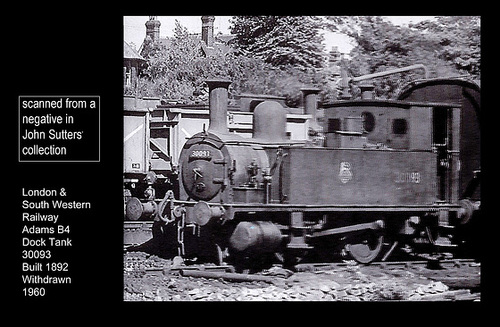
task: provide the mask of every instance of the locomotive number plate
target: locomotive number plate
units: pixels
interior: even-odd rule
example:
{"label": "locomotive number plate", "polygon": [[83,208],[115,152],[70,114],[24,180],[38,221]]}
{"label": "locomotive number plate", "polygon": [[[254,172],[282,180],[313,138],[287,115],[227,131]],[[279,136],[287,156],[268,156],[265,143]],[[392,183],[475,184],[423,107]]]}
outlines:
{"label": "locomotive number plate", "polygon": [[421,176],[420,172],[396,172],[395,183],[412,183],[419,184],[421,181]]}
{"label": "locomotive number plate", "polygon": [[193,150],[190,155],[189,158],[192,159],[209,159],[211,158],[211,154],[209,150]]}

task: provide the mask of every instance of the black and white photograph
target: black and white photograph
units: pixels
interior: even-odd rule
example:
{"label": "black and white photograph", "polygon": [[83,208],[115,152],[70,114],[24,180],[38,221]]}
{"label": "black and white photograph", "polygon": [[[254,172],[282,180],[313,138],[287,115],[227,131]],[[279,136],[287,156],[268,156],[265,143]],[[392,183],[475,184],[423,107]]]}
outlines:
{"label": "black and white photograph", "polygon": [[[485,225],[481,203],[481,16],[144,16],[124,15],[122,85],[123,112],[112,120],[114,125],[124,127],[121,141],[113,147],[123,148],[122,166],[111,167],[122,174],[122,185],[112,185],[111,190],[122,189],[121,212],[108,212],[113,220],[122,215],[123,243],[113,245],[123,256],[123,302],[251,302],[481,302],[481,230]],[[95,181],[104,190],[110,184],[105,181]],[[106,99],[101,96],[100,104],[105,107]],[[119,40],[121,35],[107,36]]]}

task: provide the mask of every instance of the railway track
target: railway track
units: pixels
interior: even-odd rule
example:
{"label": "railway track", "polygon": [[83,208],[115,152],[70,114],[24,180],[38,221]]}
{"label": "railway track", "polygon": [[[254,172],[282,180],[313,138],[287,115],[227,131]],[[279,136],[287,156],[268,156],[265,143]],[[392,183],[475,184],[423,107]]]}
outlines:
{"label": "railway track", "polygon": [[[293,300],[388,301],[469,301],[480,300],[480,263],[470,259],[441,260],[439,268],[425,260],[417,260],[390,262],[379,262],[369,265],[362,265],[352,262],[298,264],[294,272],[277,266],[254,274],[236,273],[231,265],[185,265],[180,258],[172,260],[159,259],[145,254],[138,254],[129,253],[125,274],[126,285],[134,285],[150,289],[149,283],[170,285],[165,292],[157,288],[157,293],[168,292],[168,299],[191,300],[286,300]],[[178,285],[179,289],[177,294],[171,285]]]}
{"label": "railway track", "polygon": [[[420,269],[424,268],[430,270],[442,270],[458,268],[466,266],[473,267],[480,267],[480,263],[473,259],[454,259],[452,260],[443,260],[439,262],[439,268],[436,268],[436,263],[422,260],[420,261],[405,261],[383,262],[373,262],[368,266],[377,267],[382,270],[401,269]],[[202,272],[231,273],[235,273],[235,267],[231,265],[201,265],[188,266],[184,265],[167,265],[160,267],[150,267],[139,269],[148,274],[179,274],[185,276],[203,277],[202,274],[191,274],[188,272],[195,271]],[[299,264],[294,267],[296,272],[313,272],[336,271],[352,267],[360,267],[359,264],[352,262],[334,262],[332,263],[315,263]],[[224,275],[217,276],[212,274],[207,274],[208,278],[212,277],[217,278],[224,278]],[[260,276],[257,274],[243,273],[239,275]],[[241,278],[247,280],[251,280],[251,278]]]}
{"label": "railway track", "polygon": [[127,248],[131,246],[136,246],[145,243],[153,237],[152,232],[153,225],[153,221],[124,221],[124,247]]}
{"label": "railway track", "polygon": [[[455,267],[457,268],[466,265],[481,265],[474,259],[449,259],[445,260],[433,259],[428,260],[418,260],[396,261],[379,261],[370,263],[371,266],[377,266],[383,269],[407,268],[424,267],[430,269],[445,269]],[[344,262],[322,263],[313,263],[299,264],[294,267],[298,271],[309,271],[332,270],[338,269],[344,267],[355,266],[359,265],[353,261],[342,261]]]}
{"label": "railway track", "polygon": [[[431,281],[431,285],[437,285],[437,289],[419,287],[411,293],[410,300],[439,301],[471,301],[480,299],[480,263],[474,259],[466,258],[448,259],[438,255],[418,254],[407,253],[403,260],[392,260],[373,262],[368,265],[360,264],[352,260],[346,260],[339,262],[301,263],[294,266],[292,271],[274,266],[268,271],[264,270],[254,274],[242,273],[235,273],[235,266],[225,265],[185,264],[180,257],[169,260],[158,258],[153,263],[149,258],[156,256],[151,254],[134,256],[132,251],[140,251],[144,250],[144,244],[151,243],[153,221],[125,221],[124,226],[124,239],[125,253],[129,255],[124,262],[125,274],[139,276],[143,278],[187,278],[208,281],[223,281],[235,285],[246,282],[253,283],[255,282],[274,286],[288,283],[293,279],[299,279],[303,276],[333,276],[334,280],[338,276],[348,275],[355,280],[361,275],[374,276],[381,275],[394,276],[398,278],[406,274],[412,274],[414,278],[424,278]],[[348,285],[352,284],[347,280]]]}

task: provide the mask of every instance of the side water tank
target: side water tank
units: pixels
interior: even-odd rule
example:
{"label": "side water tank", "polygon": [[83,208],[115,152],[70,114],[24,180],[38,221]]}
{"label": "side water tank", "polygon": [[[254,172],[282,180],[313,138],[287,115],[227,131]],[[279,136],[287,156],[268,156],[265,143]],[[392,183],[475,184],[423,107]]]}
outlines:
{"label": "side water tank", "polygon": [[253,138],[268,141],[285,141],[287,137],[286,132],[287,121],[286,112],[282,105],[275,101],[265,101],[256,106],[253,117]]}

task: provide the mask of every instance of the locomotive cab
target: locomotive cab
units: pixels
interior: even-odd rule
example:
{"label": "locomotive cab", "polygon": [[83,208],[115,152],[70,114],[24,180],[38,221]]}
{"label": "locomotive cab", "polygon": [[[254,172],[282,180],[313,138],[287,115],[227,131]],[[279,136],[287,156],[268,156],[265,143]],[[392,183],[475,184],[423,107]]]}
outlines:
{"label": "locomotive cab", "polygon": [[[459,195],[457,184],[460,167],[459,154],[460,144],[460,110],[458,104],[448,103],[429,103],[389,100],[357,100],[339,101],[325,109],[326,148],[342,150],[353,149],[372,151],[368,156],[373,158],[380,156],[388,160],[377,161],[377,168],[370,175],[380,175],[380,181],[373,181],[383,192],[378,193],[384,199],[403,204],[412,204],[396,196],[404,192],[403,185],[411,185],[409,199],[415,204],[430,204],[438,202],[457,203]],[[366,166],[363,160],[354,160],[361,162],[352,164],[367,170],[373,162]],[[376,154],[381,152],[386,154]]]}

